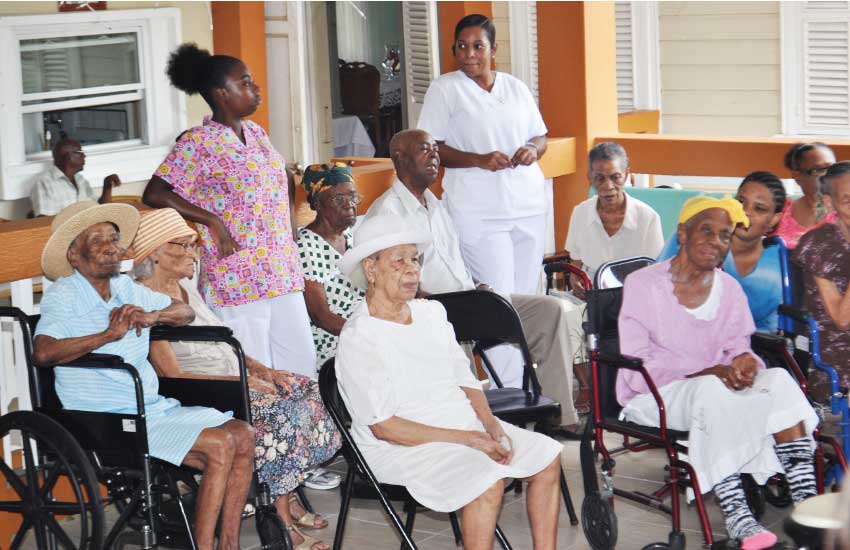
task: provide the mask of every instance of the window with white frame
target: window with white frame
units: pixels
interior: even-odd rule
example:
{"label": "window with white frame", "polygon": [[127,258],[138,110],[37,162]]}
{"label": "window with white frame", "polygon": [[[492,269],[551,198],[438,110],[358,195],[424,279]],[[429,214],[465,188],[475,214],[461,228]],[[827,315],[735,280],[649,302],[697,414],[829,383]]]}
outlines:
{"label": "window with white frame", "polygon": [[32,180],[52,164],[50,149],[61,138],[67,136],[79,140],[88,155],[84,175],[97,186],[107,174],[116,173],[125,181],[147,180],[168,152],[175,136],[185,129],[185,111],[181,95],[169,85],[165,70],[169,52],[180,43],[180,10],[175,8],[68,13],[0,18],[0,76],[5,84],[0,89],[0,199],[7,200],[28,196]]}
{"label": "window with white frame", "polygon": [[845,1],[780,2],[782,27],[781,40],[782,57],[783,132],[788,135],[823,135],[850,136],[850,2]]}
{"label": "window with white frame", "polygon": [[660,108],[660,67],[658,2],[651,0],[638,1],[622,0],[615,0],[616,42],[616,64],[618,109],[619,113],[644,109],[655,110]]}

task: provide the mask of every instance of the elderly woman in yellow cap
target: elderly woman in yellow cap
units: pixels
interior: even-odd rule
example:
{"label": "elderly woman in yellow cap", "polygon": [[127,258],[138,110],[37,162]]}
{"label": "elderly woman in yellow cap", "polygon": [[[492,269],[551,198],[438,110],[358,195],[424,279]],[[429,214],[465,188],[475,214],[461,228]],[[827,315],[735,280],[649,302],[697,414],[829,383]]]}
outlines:
{"label": "elderly woman in yellow cap", "polygon": [[350,166],[344,163],[311,165],[305,170],[302,181],[311,208],[317,212],[315,220],[298,231],[298,241],[305,280],[305,295],[319,367],[336,354],[337,340],[343,325],[356,305],[363,300],[364,294],[338,267],[341,257],[351,246],[351,231],[356,219],[356,210],[362,199],[356,191]]}
{"label": "elderly woman in yellow cap", "polygon": [[[300,532],[298,526],[317,529],[328,526],[326,520],[303,509],[292,491],[303,481],[305,472],[333,457],[340,446],[339,436],[319,397],[317,383],[308,377],[268,368],[252,358],[246,357],[249,376],[249,393],[255,437],[255,465],[260,481],[268,484],[278,512],[287,525],[296,548],[308,550],[325,550],[327,545]],[[152,290],[189,304],[195,312],[194,325],[225,326],[206,304],[192,281],[195,263],[197,234],[174,209],[166,208],[143,213],[137,234],[133,242],[134,262],[133,274],[137,282]],[[170,345],[161,341],[151,343],[150,360],[160,376],[192,378],[237,378],[239,373],[236,356],[228,344],[175,342]]]}
{"label": "elderly woman in yellow cap", "polygon": [[[727,254],[736,225],[750,223],[740,203],[729,195],[723,198],[693,197],[682,206],[677,233],[680,246],[677,256],[635,272],[626,279],[619,320],[620,352],[641,358],[664,401],[668,429],[690,430],[688,454],[703,492],[714,490],[723,512],[730,537],[741,541],[741,548],[749,550],[772,547],[777,538],[754,519],[744,497],[739,474],[750,473],[759,483],[776,473],[786,473],[795,503],[816,493],[812,456],[814,448],[811,435],[819,420],[799,388],[784,369],[765,370],[763,362],[750,350],[750,337],[756,329],[742,288],[734,278],[717,268]],[[616,385],[624,419],[644,425],[659,426],[659,411],[640,373],[621,371]]]}

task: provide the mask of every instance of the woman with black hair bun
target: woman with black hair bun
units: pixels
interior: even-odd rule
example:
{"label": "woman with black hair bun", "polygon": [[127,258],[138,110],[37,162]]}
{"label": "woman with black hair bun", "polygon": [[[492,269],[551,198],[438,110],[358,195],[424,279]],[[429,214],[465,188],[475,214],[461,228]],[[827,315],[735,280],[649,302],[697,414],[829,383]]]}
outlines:
{"label": "woman with black hair bun", "polygon": [[[303,292],[305,287],[299,254],[292,230],[288,178],[283,157],[276,151],[262,127],[246,118],[255,112],[261,101],[260,90],[247,66],[235,57],[212,54],[189,42],[178,47],[171,55],[166,70],[172,85],[190,95],[199,93],[213,111],[200,124],[183,133],[144,189],[143,202],[155,208],[173,207],[185,218],[198,224],[200,259],[199,289],[209,307],[230,327],[248,355],[277,371],[285,370],[316,379],[316,354]],[[293,523],[310,528],[326,528],[327,521],[298,508],[290,510],[287,495],[279,495],[275,505],[291,530],[295,547],[316,550],[328,549],[328,545],[302,535]],[[280,371],[280,384],[286,384],[288,374]]]}
{"label": "woman with black hair bun", "polygon": [[782,237],[789,249],[795,249],[801,236],[822,224],[836,221],[835,213],[829,212],[823,200],[818,181],[837,160],[830,147],[823,143],[815,142],[813,143],[796,143],[789,149],[784,158],[784,164],[802,190],[804,195],[796,199],[788,198],[781,218],[776,229],[776,234]]}

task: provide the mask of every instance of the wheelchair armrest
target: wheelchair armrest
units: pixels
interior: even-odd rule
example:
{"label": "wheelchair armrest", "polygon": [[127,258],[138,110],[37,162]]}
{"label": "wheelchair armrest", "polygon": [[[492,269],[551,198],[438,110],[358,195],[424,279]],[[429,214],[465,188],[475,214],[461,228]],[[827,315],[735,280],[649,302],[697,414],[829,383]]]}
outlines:
{"label": "wheelchair armrest", "polygon": [[89,353],[78,358],[70,362],[46,366],[42,366],[36,365],[36,368],[44,369],[67,368],[90,369],[122,370],[128,373],[133,380],[135,392],[137,409],[137,414],[141,415],[145,415],[144,401],[144,397],[141,380],[138,371],[133,365],[126,363],[122,357],[113,354]]}
{"label": "wheelchair armrest", "polygon": [[642,359],[636,357],[599,351],[598,354],[598,360],[603,363],[619,368],[624,368],[629,370],[644,371]]}
{"label": "wheelchair armrest", "polygon": [[799,322],[806,323],[811,315],[808,310],[781,303],[778,308],[778,312],[783,315],[787,316]]}
{"label": "wheelchair armrest", "polygon": [[544,256],[542,263],[545,265],[552,263],[566,261],[567,263],[570,259],[569,252],[565,251],[559,251],[547,256]]}
{"label": "wheelchair armrest", "polygon": [[181,341],[202,342],[227,342],[233,335],[232,331],[229,327],[215,326],[184,326],[176,327],[164,325],[157,325],[151,328],[150,337],[151,340]]}
{"label": "wheelchair armrest", "polygon": [[786,339],[780,336],[773,334],[758,332],[754,332],[751,337],[751,347],[756,354],[758,350],[772,350],[781,349],[786,346]]}

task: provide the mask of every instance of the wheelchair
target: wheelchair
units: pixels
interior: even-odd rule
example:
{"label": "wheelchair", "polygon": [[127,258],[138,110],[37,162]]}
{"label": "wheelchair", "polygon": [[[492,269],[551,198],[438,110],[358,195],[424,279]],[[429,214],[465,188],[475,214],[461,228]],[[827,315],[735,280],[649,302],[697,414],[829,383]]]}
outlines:
{"label": "wheelchair", "polygon": [[[10,442],[9,436],[19,436],[24,473],[0,460],[0,472],[21,500],[0,502],[0,511],[22,514],[21,524],[9,548],[15,550],[22,547],[29,531],[33,531],[37,549],[94,550],[139,546],[145,550],[158,547],[196,549],[193,533],[194,501],[198,487],[195,470],[166,463],[149,456],[144,396],[138,371],[118,356],[92,353],[66,364],[44,367],[34,365],[32,336],[39,316],[27,316],[17,307],[1,307],[0,317],[15,320],[21,329],[33,410],[15,412],[0,417],[0,438]],[[160,378],[160,394],[178,399],[185,406],[198,405],[233,411],[236,419],[251,421],[245,360],[241,347],[228,328],[220,327],[153,327],[150,340],[224,342],[232,346],[239,362],[240,381]],[[134,384],[137,409],[136,414],[125,414],[68,410],[63,408],[54,388],[55,367],[120,370],[126,372]],[[264,550],[290,550],[292,546],[287,530],[271,502],[268,487],[259,483],[255,473],[252,491],[256,509],[256,526]],[[119,518],[106,534],[104,508],[114,504]],[[76,519],[73,523],[61,520],[69,517]]]}

